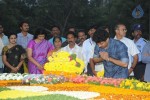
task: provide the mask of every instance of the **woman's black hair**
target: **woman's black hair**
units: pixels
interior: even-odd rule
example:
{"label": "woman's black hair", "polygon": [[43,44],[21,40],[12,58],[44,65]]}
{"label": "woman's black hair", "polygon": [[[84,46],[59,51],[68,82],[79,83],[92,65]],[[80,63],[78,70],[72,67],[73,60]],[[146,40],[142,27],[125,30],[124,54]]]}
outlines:
{"label": "woman's black hair", "polygon": [[45,35],[46,38],[46,32],[44,28],[37,28],[34,35],[34,39],[37,39],[38,35]]}
{"label": "woman's black hair", "polygon": [[11,36],[14,35],[15,35],[17,39],[17,34],[16,34],[13,32],[8,32],[8,36],[7,34],[9,40]]}
{"label": "woman's black hair", "polygon": [[53,38],[53,45],[55,41],[57,39],[59,39],[62,43],[62,40],[60,36],[57,36]]}

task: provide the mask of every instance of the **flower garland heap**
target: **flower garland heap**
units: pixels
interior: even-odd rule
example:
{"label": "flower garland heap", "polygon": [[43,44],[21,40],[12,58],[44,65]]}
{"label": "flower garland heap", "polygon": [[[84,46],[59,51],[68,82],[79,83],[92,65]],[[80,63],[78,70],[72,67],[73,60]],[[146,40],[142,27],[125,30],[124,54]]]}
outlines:
{"label": "flower garland heap", "polygon": [[18,85],[22,85],[22,79],[27,76],[29,75],[26,73],[22,74],[18,73],[14,74],[16,73],[1,73],[0,76],[0,86],[5,86]]}
{"label": "flower garland heap", "polygon": [[133,89],[137,90],[150,91],[150,82],[145,83],[147,82],[140,82],[139,80],[131,79],[126,79],[122,81],[120,85],[120,88]]}
{"label": "flower garland heap", "polygon": [[[83,61],[75,56],[77,55],[75,54],[68,54],[70,53],[63,51],[61,51],[57,53],[53,53],[52,56],[51,55],[48,59],[49,63],[48,61],[44,66],[45,71],[43,72],[44,74],[48,72],[49,72],[49,74],[53,72],[63,73],[77,74],[81,74],[83,70],[85,65]],[[56,74],[58,73],[54,73]]]}
{"label": "flower garland heap", "polygon": [[52,75],[48,75],[36,74],[38,75],[34,74],[31,74],[29,75],[25,77],[24,77],[22,82],[25,84],[31,84],[29,85],[34,84],[52,84],[63,83],[67,81],[67,79],[63,76]]}

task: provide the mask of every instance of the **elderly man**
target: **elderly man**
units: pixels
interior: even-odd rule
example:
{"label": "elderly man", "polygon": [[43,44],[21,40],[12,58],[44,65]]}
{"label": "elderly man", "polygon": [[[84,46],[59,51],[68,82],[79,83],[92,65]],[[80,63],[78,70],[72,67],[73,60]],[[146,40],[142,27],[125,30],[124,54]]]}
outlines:
{"label": "elderly man", "polygon": [[115,35],[114,39],[118,40],[122,42],[127,46],[128,50],[129,62],[128,66],[129,72],[129,76],[134,76],[134,75],[133,71],[138,61],[138,57],[139,51],[133,41],[128,38],[125,37],[126,35],[127,30],[125,25],[122,23],[118,23],[115,27],[115,31],[116,35]]}

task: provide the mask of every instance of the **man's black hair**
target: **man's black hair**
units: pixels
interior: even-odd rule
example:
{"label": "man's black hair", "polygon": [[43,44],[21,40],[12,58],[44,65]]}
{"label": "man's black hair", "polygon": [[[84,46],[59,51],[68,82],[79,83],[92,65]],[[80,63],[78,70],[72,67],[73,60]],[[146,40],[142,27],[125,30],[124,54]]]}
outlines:
{"label": "man's black hair", "polygon": [[94,34],[92,38],[94,42],[98,43],[101,42],[108,40],[106,39],[110,37],[108,32],[99,28],[98,30],[97,28],[97,30]]}

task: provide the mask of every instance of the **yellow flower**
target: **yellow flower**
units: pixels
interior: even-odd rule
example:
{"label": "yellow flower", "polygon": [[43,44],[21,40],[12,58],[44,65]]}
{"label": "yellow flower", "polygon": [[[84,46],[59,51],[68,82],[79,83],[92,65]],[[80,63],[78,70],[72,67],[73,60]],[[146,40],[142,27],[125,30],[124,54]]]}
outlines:
{"label": "yellow flower", "polygon": [[46,94],[38,92],[22,91],[20,90],[8,90],[4,91],[1,91],[0,94],[0,99],[4,99],[13,98],[25,97],[30,96],[35,96],[46,95]]}
{"label": "yellow flower", "polygon": [[146,90],[150,90],[150,84],[144,88],[148,89]]}
{"label": "yellow flower", "polygon": [[134,89],[136,87],[132,84],[130,87],[130,89]]}
{"label": "yellow flower", "polygon": [[[82,60],[77,58],[74,60],[70,60],[69,56],[71,55],[69,53],[64,51],[61,51],[57,53],[53,53],[51,57],[48,58],[49,62],[46,63],[44,67],[45,70],[48,71],[54,71],[65,72],[74,73],[78,73],[80,74],[83,70],[85,65],[83,61]],[[77,64],[78,62],[80,66],[77,66]]]}
{"label": "yellow flower", "polygon": [[125,86],[131,86],[132,83],[131,80],[126,79],[125,84]]}
{"label": "yellow flower", "polygon": [[141,88],[143,87],[143,83],[141,82],[139,82],[136,86],[136,87]]}
{"label": "yellow flower", "polygon": [[97,77],[103,77],[104,75],[104,70],[97,72]]}

